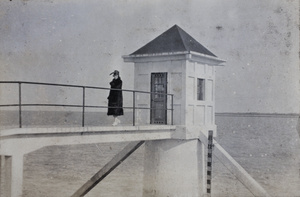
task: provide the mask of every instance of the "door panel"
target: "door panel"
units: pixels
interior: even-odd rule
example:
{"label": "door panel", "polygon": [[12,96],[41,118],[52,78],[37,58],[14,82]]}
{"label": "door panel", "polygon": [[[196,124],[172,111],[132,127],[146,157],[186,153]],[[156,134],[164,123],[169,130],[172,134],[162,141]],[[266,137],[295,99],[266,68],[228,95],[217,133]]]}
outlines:
{"label": "door panel", "polygon": [[151,92],[155,92],[151,95],[151,120],[151,124],[167,124],[167,95],[157,94],[154,93],[162,93],[166,94],[167,92],[167,73],[151,73]]}

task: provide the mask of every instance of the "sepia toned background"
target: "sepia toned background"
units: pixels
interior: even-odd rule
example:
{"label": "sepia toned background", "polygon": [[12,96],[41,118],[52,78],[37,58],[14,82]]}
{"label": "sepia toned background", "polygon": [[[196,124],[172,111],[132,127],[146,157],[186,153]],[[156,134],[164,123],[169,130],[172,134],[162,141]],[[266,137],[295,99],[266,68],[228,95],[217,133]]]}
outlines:
{"label": "sepia toned background", "polygon": [[[120,0],[114,1],[80,0],[6,0],[0,2],[0,81],[10,80],[73,84],[109,87],[110,73],[116,69],[120,70],[124,89],[133,89],[133,63],[124,63],[121,56],[130,54],[176,24],[188,33],[220,58],[226,60],[226,65],[216,69],[216,123],[218,127],[218,141],[272,196],[300,196],[299,130],[300,90],[299,51],[299,0],[256,0],[250,1],[242,0],[163,0]],[[94,146],[79,146],[47,147],[27,155],[25,160],[24,183],[24,196],[68,196],[96,172],[116,153],[126,144],[119,143]],[[140,196],[142,192],[143,147],[94,189],[89,196],[114,196]],[[214,158],[213,185],[212,193],[216,196],[252,196],[218,160]],[[69,89],[33,88],[29,86],[24,88],[24,102],[75,103],[81,102],[81,96]],[[39,108],[41,119],[29,107],[24,123],[40,125],[76,123],[76,110],[70,115],[70,108],[59,114],[57,108]],[[17,102],[17,88],[12,85],[0,85],[0,104]],[[14,109],[0,108],[0,122],[4,127],[16,126],[18,120]],[[111,120],[98,111],[91,111],[86,120],[91,125],[109,124]],[[96,93],[90,92],[88,103],[106,105],[107,92]],[[122,122],[130,122],[125,115]],[[124,101],[129,103],[125,95]]]}

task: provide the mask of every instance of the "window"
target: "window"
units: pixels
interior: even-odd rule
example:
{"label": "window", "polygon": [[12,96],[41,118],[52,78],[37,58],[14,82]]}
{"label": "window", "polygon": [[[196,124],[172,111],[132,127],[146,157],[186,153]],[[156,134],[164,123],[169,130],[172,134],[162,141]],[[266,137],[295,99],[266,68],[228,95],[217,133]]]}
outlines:
{"label": "window", "polygon": [[205,88],[204,79],[199,79],[198,77],[197,82],[197,100],[204,100],[205,92]]}

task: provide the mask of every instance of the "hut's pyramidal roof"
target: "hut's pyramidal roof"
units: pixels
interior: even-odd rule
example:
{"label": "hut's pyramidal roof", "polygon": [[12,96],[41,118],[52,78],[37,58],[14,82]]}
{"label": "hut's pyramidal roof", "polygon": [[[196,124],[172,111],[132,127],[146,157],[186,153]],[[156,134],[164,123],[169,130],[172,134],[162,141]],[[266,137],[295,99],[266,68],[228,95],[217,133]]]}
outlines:
{"label": "hut's pyramidal roof", "polygon": [[191,51],[211,56],[216,57],[216,56],[197,41],[191,36],[183,30],[182,30],[179,26],[175,25],[169,29],[136,51],[131,54],[132,55],[152,54],[161,53],[183,52],[184,51],[190,52]]}

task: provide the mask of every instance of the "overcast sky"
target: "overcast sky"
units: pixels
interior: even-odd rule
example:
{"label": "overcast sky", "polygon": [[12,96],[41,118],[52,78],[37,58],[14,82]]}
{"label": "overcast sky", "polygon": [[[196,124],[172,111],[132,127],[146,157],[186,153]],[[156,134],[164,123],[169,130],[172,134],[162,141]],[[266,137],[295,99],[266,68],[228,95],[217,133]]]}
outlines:
{"label": "overcast sky", "polygon": [[299,24],[298,1],[294,0],[153,0],[101,0],[6,0],[2,0],[0,4],[0,80],[19,80],[101,86],[108,87],[108,83],[111,79],[109,73],[115,69],[119,69],[124,82],[124,88],[133,89],[133,63],[123,63],[122,55],[128,55],[144,45],[168,29],[175,24],[179,26],[220,58],[227,60],[226,66],[217,68],[216,92],[217,112],[253,112],[276,113],[299,113],[299,61],[298,57],[299,45]]}

